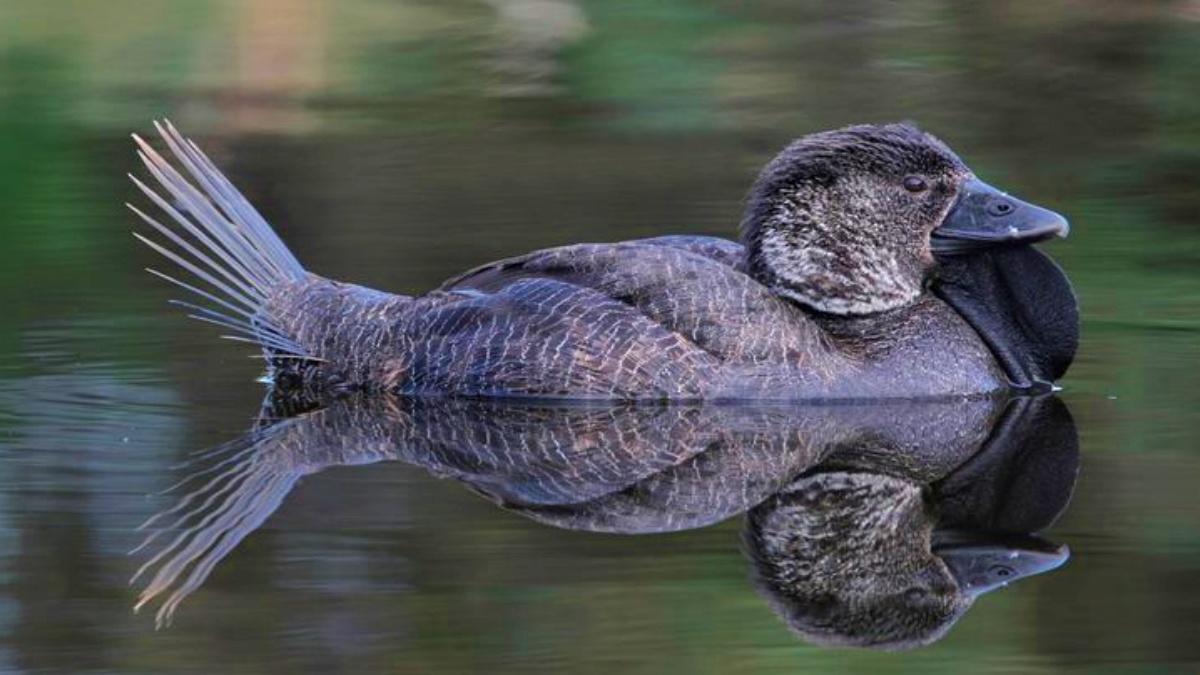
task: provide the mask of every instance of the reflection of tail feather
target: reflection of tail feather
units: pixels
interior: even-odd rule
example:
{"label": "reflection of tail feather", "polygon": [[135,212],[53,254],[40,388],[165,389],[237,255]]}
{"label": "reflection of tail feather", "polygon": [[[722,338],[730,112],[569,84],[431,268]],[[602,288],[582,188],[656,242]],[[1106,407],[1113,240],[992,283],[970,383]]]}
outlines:
{"label": "reflection of tail feather", "polygon": [[[215,463],[211,466],[189,474],[159,493],[166,495],[202,477],[215,472],[232,463],[233,466],[210,479],[206,484],[189,492],[173,507],[152,516],[137,529],[147,529],[159,520],[184,509],[193,501],[206,493],[208,489],[231,475],[236,476],[245,469],[241,464],[235,464],[249,454],[254,454],[280,433],[289,422],[283,421],[272,427],[268,427],[212,449],[204,451],[198,456],[181,464],[178,468],[185,468],[210,461],[224,453],[229,452],[230,456]],[[156,537],[158,532],[178,528],[189,515],[185,514],[181,520],[166,528],[161,528],[153,535],[129,553],[134,553],[142,549]],[[190,513],[200,512],[205,506],[190,511]],[[217,496],[213,494],[208,503]]]}
{"label": "reflection of tail feather", "polygon": [[[164,493],[189,487],[174,505],[149,518],[141,529],[154,528],[132,554],[156,546],[158,551],[134,574],[131,584],[153,570],[153,575],[139,595],[135,610],[166,596],[155,617],[158,627],[168,624],[179,604],[202,585],[216,565],[275,512],[300,478],[332,466],[368,464],[395,459],[396,440],[389,432],[397,422],[391,416],[381,423],[377,406],[356,415],[352,403],[346,400],[331,408],[310,409],[282,419],[277,414],[304,401],[289,401],[283,406],[269,396],[254,429],[240,438],[190,457],[181,467],[189,474]],[[155,544],[173,533],[175,538],[164,544]]]}
{"label": "reflection of tail feather", "polygon": [[[284,432],[291,426],[287,421],[261,430],[218,448],[205,456],[230,454],[215,465],[191,475],[175,486],[183,485],[224,466],[229,466],[197,488],[185,494],[175,506],[156,515],[147,522],[146,526],[175,513],[181,514],[170,526],[154,530],[135,551],[146,548],[162,534],[183,527],[177,535],[135,573],[132,583],[157,565],[157,571],[140,594],[134,610],[138,610],[165,593],[169,593],[156,614],[156,626],[168,625],[177,606],[204,582],[215,566],[245,538],[274,513],[300,477],[308,472],[304,463],[289,461]],[[184,527],[185,523],[199,519],[194,524]]]}

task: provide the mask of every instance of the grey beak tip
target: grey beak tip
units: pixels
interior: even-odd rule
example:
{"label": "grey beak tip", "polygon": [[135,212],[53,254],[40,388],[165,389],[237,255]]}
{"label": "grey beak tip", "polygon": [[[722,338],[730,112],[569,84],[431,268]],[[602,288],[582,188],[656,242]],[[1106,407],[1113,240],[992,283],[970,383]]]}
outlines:
{"label": "grey beak tip", "polygon": [[957,200],[934,233],[932,240],[934,252],[950,255],[980,251],[994,245],[1032,244],[1047,240],[1067,237],[1070,229],[1067,219],[1054,211],[1020,200],[977,179],[971,179],[964,184]]}

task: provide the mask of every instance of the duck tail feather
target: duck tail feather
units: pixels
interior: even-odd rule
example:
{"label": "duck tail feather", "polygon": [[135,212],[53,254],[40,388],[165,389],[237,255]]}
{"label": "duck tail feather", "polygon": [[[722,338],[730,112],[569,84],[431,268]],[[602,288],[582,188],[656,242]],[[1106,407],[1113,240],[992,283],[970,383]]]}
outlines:
{"label": "duck tail feather", "polygon": [[155,127],[181,171],[138,135],[133,134],[141,161],[157,183],[158,191],[130,174],[133,184],[167,217],[163,222],[130,204],[126,205],[159,236],[154,239],[134,232],[134,236],[203,284],[208,290],[152,269],[147,271],[211,303],[205,307],[179,301],[173,302],[195,311],[189,315],[207,323],[216,323],[249,336],[270,353],[306,356],[306,351],[263,311],[264,304],[281,285],[303,281],[308,273],[259,213],[194,143],[185,137],[168,121],[154,123]]}

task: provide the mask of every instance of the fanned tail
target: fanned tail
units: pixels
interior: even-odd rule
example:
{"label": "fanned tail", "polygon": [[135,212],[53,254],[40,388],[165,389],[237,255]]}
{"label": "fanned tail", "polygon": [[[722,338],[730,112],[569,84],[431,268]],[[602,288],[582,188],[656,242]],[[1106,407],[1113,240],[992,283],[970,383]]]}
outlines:
{"label": "fanned tail", "polygon": [[139,156],[166,196],[162,196],[131,174],[131,181],[170,219],[168,227],[131,204],[126,206],[167,239],[169,246],[134,232],[134,236],[191,274],[201,285],[192,284],[151,268],[147,271],[196,295],[205,305],[175,299],[170,302],[189,310],[188,316],[232,331],[226,338],[260,344],[270,358],[311,358],[307,351],[261,310],[266,300],[280,285],[305,280],[305,269],[257,211],[193,142],[183,137],[169,122],[154,124],[171,153],[187,175],[179,172],[144,140],[134,133]]}

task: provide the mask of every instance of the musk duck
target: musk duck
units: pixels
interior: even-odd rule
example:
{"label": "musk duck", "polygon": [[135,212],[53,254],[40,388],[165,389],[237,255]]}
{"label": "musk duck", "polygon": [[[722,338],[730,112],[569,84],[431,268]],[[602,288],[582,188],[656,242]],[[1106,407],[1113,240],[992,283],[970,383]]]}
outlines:
{"label": "musk duck", "polygon": [[[332,467],[400,462],[455,481],[510,512],[551,527],[578,531],[644,535],[705,528],[745,514],[742,538],[754,585],[789,627],[811,642],[895,649],[918,646],[937,639],[984,593],[1064,563],[1067,549],[1032,536],[1050,525],[1068,504],[1079,464],[1078,439],[1066,405],[1053,396],[804,404],[576,405],[568,401],[527,402],[506,400],[359,394],[339,397],[295,415],[294,399],[272,391],[254,428],[242,437],[192,458],[172,504],[148,522],[138,607],[158,604],[157,620],[162,625],[218,564],[280,507],[297,484]],[[351,495],[336,501],[344,518],[353,518],[365,504]],[[463,525],[431,515],[423,522],[439,534]]]}
{"label": "musk duck", "polygon": [[1047,390],[1074,358],[1079,319],[1073,290],[1059,267],[1029,244],[1067,235],[1064,217],[982,183],[944,143],[910,124],[864,125],[811,134],[791,143],[763,169],[748,196],[739,242],[707,236],[664,236],[640,240],[560,246],[480,266],[418,296],[387,293],[326,278],[306,270],[261,216],[194,143],[167,124],[155,124],[182,172],[136,135],[140,157],[161,191],[132,180],[167,217],[161,221],[130,205],[165,241],[138,237],[199,280],[185,280],[150,270],[197,295],[205,304],[174,301],[198,317],[262,347],[270,381],[278,388],[331,393],[361,391],[416,395],[628,401],[844,400],[973,396],[1012,390]]}

